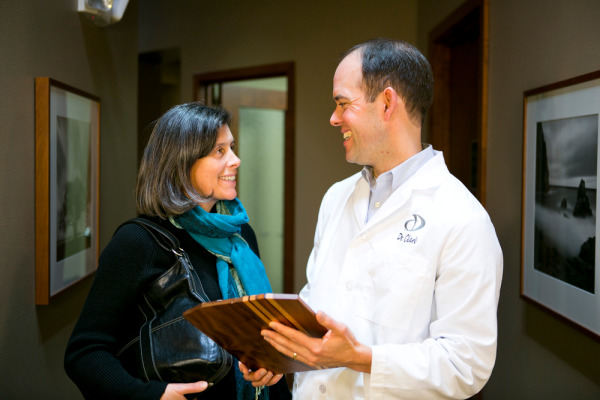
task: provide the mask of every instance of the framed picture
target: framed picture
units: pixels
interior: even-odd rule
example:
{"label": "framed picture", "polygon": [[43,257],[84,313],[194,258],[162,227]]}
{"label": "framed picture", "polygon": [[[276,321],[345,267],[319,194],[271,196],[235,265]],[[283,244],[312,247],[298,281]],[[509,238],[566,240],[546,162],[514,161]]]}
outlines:
{"label": "framed picture", "polygon": [[100,104],[99,98],[47,77],[37,77],[35,81],[35,184],[36,304],[46,306],[55,295],[94,272],[97,267],[99,215],[99,168]]}
{"label": "framed picture", "polygon": [[600,70],[588,74],[542,87],[526,91],[524,97],[522,236],[521,295],[545,307],[588,331],[596,338],[600,338],[600,278],[598,240],[600,225],[598,218],[598,176],[599,158]]}

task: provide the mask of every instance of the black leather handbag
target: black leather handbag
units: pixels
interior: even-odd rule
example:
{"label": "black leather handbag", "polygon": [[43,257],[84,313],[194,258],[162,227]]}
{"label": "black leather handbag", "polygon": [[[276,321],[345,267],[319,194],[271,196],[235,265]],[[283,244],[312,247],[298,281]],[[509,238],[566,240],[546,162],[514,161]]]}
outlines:
{"label": "black leather handbag", "polygon": [[176,237],[156,223],[143,218],[134,218],[126,223],[135,223],[146,229],[161,248],[175,255],[175,263],[150,284],[143,293],[138,305],[145,321],[139,329],[139,335],[126,344],[116,355],[129,372],[146,380],[157,380],[167,382],[192,382],[202,380],[212,383],[216,383],[226,376],[233,364],[232,356],[186,320],[181,314],[186,310],[209,300],[194,269]]}

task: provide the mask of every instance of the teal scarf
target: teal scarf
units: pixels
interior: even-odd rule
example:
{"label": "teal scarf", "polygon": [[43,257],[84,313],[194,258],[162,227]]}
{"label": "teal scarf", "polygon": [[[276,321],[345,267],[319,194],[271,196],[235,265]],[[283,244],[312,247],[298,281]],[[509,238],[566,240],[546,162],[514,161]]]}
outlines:
{"label": "teal scarf", "polygon": [[[227,201],[218,201],[217,206],[218,213],[210,213],[198,206],[175,218],[176,222],[180,225],[202,246],[217,257],[217,271],[219,285],[224,299],[246,295],[268,293],[272,291],[262,262],[250,248],[241,235],[241,225],[248,223],[248,216],[239,199]],[[243,288],[239,288],[237,276]]]}
{"label": "teal scarf", "polygon": [[[198,206],[175,218],[175,222],[187,231],[192,237],[197,242],[217,258],[216,266],[219,286],[224,299],[257,294],[270,293],[272,290],[263,265],[261,261],[251,249],[241,235],[241,225],[248,223],[248,216],[240,201],[237,199],[217,202],[217,213],[206,212],[202,207]],[[244,380],[238,367],[234,364],[238,400],[254,399],[256,391],[249,382]],[[268,400],[268,390],[263,390],[261,398]]]}

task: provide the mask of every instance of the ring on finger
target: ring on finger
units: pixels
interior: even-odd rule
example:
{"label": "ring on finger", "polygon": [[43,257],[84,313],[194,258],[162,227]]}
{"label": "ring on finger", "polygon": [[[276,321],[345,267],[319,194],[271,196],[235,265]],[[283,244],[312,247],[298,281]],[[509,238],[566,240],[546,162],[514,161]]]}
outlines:
{"label": "ring on finger", "polygon": [[297,354],[295,351],[292,356],[293,360],[296,360],[298,355]]}

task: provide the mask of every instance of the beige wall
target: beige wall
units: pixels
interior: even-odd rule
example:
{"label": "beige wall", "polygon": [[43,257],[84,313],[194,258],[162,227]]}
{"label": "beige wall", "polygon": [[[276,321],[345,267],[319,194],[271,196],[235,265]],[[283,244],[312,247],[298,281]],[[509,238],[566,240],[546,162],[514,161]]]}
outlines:
{"label": "beige wall", "polygon": [[[522,101],[523,91],[600,69],[600,23],[600,2],[593,0],[490,0],[489,103],[488,153],[487,180],[488,185],[487,208],[494,223],[504,254],[504,273],[499,308],[499,342],[497,362],[491,379],[483,392],[484,399],[600,399],[600,344],[589,336],[535,306],[524,301],[520,296],[520,267],[522,116]],[[440,3],[434,0],[420,0],[419,5],[419,44],[425,48],[428,32],[454,9],[447,4],[458,5],[463,3],[455,0]]]}
{"label": "beige wall", "polygon": [[[89,286],[89,280],[60,295],[51,307],[34,306],[34,163],[33,76],[46,75],[102,97],[101,248],[106,244],[117,224],[134,214],[133,189],[135,179],[137,52],[182,47],[182,101],[190,101],[193,73],[295,60],[297,69],[296,116],[296,247],[297,287],[304,281],[304,265],[309,254],[319,201],[329,185],[357,170],[344,162],[339,132],[326,124],[332,109],[331,78],[340,52],[357,42],[376,36],[402,38],[425,48],[428,31],[461,2],[454,0],[316,2],[242,1],[203,2],[146,0],[130,2],[123,21],[108,28],[98,29],[75,15],[75,0],[34,0],[11,2],[0,0],[0,84],[4,95],[0,97],[0,206],[4,214],[0,221],[0,397],[8,399],[35,398],[62,399],[81,398],[62,370],[63,350]],[[505,255],[505,270],[499,310],[499,352],[495,371],[484,391],[484,399],[595,399],[600,397],[600,345],[595,340],[519,298],[522,91],[600,68],[599,26],[600,4],[594,0],[490,0],[490,71],[488,181],[488,209],[496,227]]]}
{"label": "beige wall", "polygon": [[0,207],[2,214],[0,225],[0,399],[40,398],[51,399],[81,398],[78,391],[65,375],[62,363],[65,345],[89,288],[90,279],[57,297],[51,306],[35,307],[34,299],[34,76],[48,76],[101,97],[101,247],[105,246],[118,222],[135,214],[132,189],[135,180],[137,60],[137,10],[134,2],[127,11],[122,22],[109,28],[96,28],[76,13],[77,0],[61,0],[9,1],[1,0],[0,5],[0,122]]}
{"label": "beige wall", "polygon": [[490,9],[490,77],[488,183],[488,205],[504,250],[505,260],[505,275],[499,314],[500,329],[499,356],[495,374],[489,385],[490,399],[506,399],[517,393],[526,398],[541,398],[598,399],[600,395],[600,343],[537,307],[525,302],[519,297],[520,255],[521,193],[522,172],[520,159],[522,152],[522,101],[523,91],[600,69],[600,23],[600,2],[594,0],[526,1],[511,0],[507,1],[492,1]]}
{"label": "beige wall", "polygon": [[417,38],[417,1],[384,0],[375,2],[352,0],[341,3],[332,1],[256,1],[248,2],[228,0],[215,2],[201,2],[146,0],[140,8],[140,51],[149,51],[181,46],[182,66],[182,101],[192,101],[192,75],[197,73],[290,61],[296,62],[296,205],[295,286],[298,291],[305,282],[305,264],[311,249],[318,208],[323,194],[330,185],[358,170],[345,162],[340,131],[329,126],[328,121],[333,108],[331,96],[333,74],[340,54],[352,45],[370,38],[381,36],[403,39],[416,44]]}

